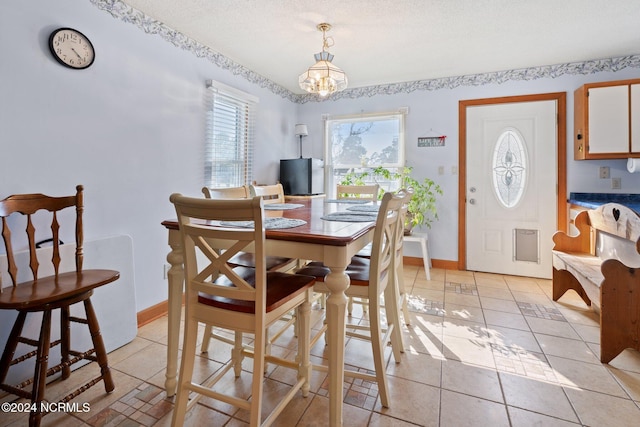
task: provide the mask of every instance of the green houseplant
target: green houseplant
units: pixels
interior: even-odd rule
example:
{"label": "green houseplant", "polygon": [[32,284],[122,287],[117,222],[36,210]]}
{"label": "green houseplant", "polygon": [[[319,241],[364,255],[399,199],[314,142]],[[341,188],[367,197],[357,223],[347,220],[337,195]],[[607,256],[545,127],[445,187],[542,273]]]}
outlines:
{"label": "green houseplant", "polygon": [[[405,233],[409,233],[414,226],[418,226],[425,225],[430,228],[432,222],[438,219],[436,204],[436,197],[443,194],[441,187],[429,178],[424,178],[421,182],[411,175],[413,167],[405,167],[394,173],[387,168],[379,166],[367,171],[358,172],[351,170],[346,174],[341,182],[342,185],[363,185],[371,181],[379,183],[379,180],[392,181],[400,181],[400,188],[412,189],[413,194],[408,206],[408,214],[405,223]],[[385,191],[381,190],[380,198]]]}

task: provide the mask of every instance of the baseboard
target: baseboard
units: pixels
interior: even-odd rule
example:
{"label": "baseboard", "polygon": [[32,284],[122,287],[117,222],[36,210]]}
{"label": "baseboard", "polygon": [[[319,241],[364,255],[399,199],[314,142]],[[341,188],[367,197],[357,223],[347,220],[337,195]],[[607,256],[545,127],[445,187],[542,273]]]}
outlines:
{"label": "baseboard", "polygon": [[168,312],[168,301],[166,300],[157,304],[142,310],[137,313],[137,327],[139,328],[167,314]]}
{"label": "baseboard", "polygon": [[[168,301],[166,300],[142,310],[137,313],[137,327],[139,328],[167,314],[168,312]],[[432,267],[450,270],[457,270],[458,263],[455,261],[432,259]],[[408,257],[404,256],[404,265],[423,266],[423,259],[418,257]]]}
{"label": "baseboard", "polygon": [[[432,268],[446,269],[449,270],[458,270],[458,262],[456,261],[433,259],[431,259]],[[404,265],[420,266],[424,266],[422,257],[412,257],[404,256]]]}

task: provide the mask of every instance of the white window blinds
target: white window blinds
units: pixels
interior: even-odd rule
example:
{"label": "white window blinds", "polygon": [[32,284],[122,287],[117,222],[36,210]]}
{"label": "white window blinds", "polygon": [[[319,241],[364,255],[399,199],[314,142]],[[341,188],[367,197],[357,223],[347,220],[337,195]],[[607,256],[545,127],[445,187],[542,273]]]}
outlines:
{"label": "white window blinds", "polygon": [[214,81],[208,81],[208,96],[207,129],[205,153],[205,174],[204,185],[213,188],[234,187],[252,183],[254,134],[257,98],[243,92]]}

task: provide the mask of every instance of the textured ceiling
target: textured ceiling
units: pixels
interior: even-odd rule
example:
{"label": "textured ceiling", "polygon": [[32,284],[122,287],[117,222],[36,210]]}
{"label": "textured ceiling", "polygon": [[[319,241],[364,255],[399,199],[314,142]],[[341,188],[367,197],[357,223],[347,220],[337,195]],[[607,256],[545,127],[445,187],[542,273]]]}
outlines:
{"label": "textured ceiling", "polygon": [[314,0],[122,0],[127,4],[219,53],[297,94],[303,93],[297,83],[298,75],[315,62],[312,55],[322,49],[322,33],[315,28],[318,23],[328,22],[334,27],[328,34],[336,43],[328,50],[335,55],[333,62],[348,74],[350,88],[493,72],[626,56],[640,54],[640,0]]}

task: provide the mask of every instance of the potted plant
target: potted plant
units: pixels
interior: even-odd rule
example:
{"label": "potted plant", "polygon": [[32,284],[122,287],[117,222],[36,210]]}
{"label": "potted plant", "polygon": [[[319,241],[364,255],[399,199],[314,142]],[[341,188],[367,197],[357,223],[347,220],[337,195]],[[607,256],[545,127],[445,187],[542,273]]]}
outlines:
{"label": "potted plant", "polygon": [[[346,174],[341,183],[343,185],[363,185],[371,181],[378,183],[378,180],[392,181],[399,180],[401,188],[411,189],[413,194],[408,205],[408,213],[405,222],[405,234],[410,234],[413,227],[425,225],[430,228],[432,222],[438,219],[436,204],[437,195],[443,195],[441,187],[428,177],[420,181],[411,176],[412,167],[404,167],[398,172],[392,172],[387,168],[379,166],[368,171],[357,172],[353,170]],[[381,190],[380,198],[385,191]]]}

